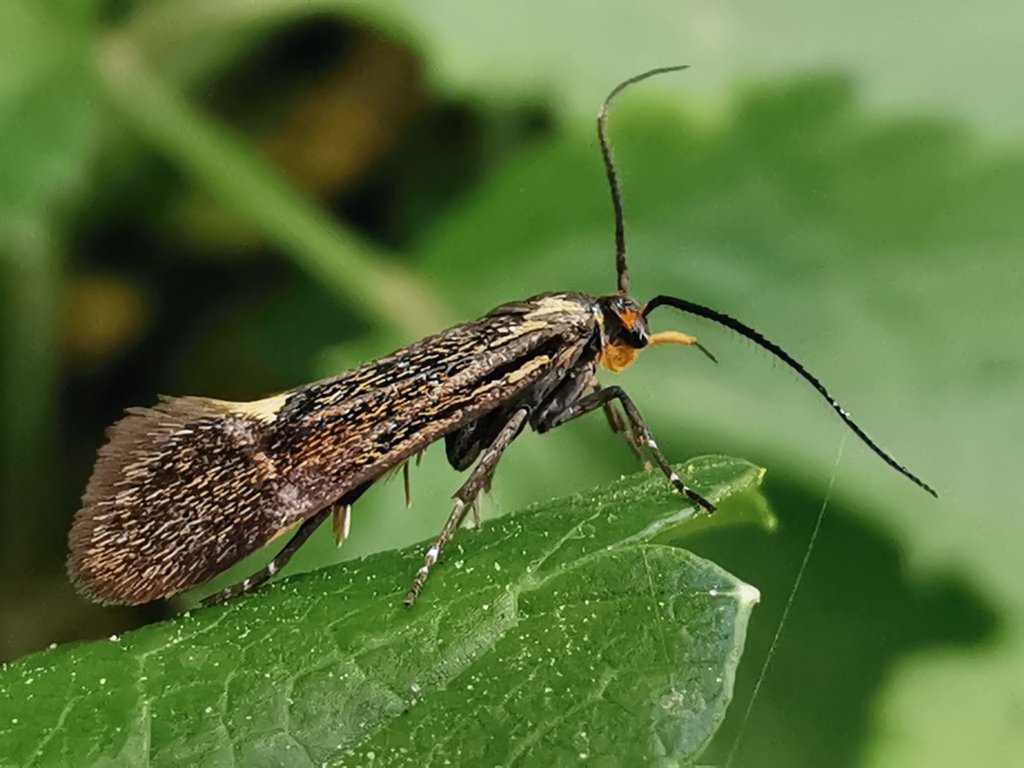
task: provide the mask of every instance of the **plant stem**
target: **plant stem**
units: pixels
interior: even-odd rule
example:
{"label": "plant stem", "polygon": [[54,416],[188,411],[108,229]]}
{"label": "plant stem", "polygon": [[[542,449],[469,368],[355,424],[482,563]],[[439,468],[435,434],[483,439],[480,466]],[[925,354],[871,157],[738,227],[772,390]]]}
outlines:
{"label": "plant stem", "polygon": [[54,449],[58,359],[57,340],[58,267],[54,244],[43,226],[5,227],[0,262],[0,346],[4,351],[0,374],[0,409],[4,424],[0,434],[0,560],[7,577],[17,571],[39,569],[39,555],[50,552],[52,527],[44,524],[39,512],[53,509],[54,473],[63,469],[55,464],[56,453]]}
{"label": "plant stem", "polygon": [[345,0],[201,0],[157,0],[146,4],[122,27],[121,32],[146,54],[147,59],[156,70],[183,86],[199,81],[237,55],[238,51],[252,45],[253,40],[294,20],[319,15],[345,16],[371,21],[375,27],[386,27],[394,37],[410,36],[403,26],[389,21],[394,12],[388,5]]}
{"label": "plant stem", "polygon": [[134,44],[122,35],[112,34],[102,42],[99,61],[103,84],[110,101],[142,138],[169,158],[222,205],[279,247],[295,264],[374,321],[384,324],[407,338],[417,338],[441,326],[447,317],[439,302],[424,285],[374,247],[339,226],[325,211],[299,193],[240,137],[212,119],[149,70]]}

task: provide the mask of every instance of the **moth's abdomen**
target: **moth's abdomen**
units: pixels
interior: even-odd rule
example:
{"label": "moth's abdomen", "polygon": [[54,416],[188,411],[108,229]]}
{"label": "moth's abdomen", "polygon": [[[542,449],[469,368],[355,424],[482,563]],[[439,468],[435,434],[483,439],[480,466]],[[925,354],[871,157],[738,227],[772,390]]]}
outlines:
{"label": "moth's abdomen", "polygon": [[271,413],[252,408],[255,404],[235,404],[199,398],[167,399],[153,408],[132,409],[108,431],[108,441],[101,451],[70,533],[69,571],[76,586],[90,597],[104,602],[137,604],[172,595],[199,584],[241,559],[305,516],[309,500],[292,485],[261,447]]}

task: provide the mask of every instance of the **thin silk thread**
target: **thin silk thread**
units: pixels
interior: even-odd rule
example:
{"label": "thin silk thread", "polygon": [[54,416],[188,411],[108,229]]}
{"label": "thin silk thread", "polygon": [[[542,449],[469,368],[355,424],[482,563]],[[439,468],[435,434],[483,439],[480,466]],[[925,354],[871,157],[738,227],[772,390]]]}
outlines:
{"label": "thin silk thread", "polygon": [[801,562],[765,659],[740,723],[736,738],[731,747],[723,768],[731,767],[754,706],[767,675],[768,670],[779,645],[781,636],[802,581],[817,540],[828,505],[833,491],[847,436],[844,434],[840,440],[827,489],[816,519],[804,556]]}

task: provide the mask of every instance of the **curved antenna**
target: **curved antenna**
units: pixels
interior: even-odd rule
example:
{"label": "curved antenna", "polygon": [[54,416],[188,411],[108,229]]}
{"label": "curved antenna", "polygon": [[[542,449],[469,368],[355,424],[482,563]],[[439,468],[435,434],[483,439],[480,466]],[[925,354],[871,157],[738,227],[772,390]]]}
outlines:
{"label": "curved antenna", "polygon": [[850,415],[826,389],[822,383],[788,353],[754,329],[729,316],[707,307],[674,297],[660,295],[648,302],[642,311],[645,319],[652,310],[660,306],[666,305],[691,314],[711,320],[730,329],[766,350],[785,363],[813,387],[824,398],[843,421],[870,449],[891,467],[934,497],[938,498],[936,491],[898,462],[888,453],[872,440]]}
{"label": "curved antenna", "polygon": [[690,65],[677,65],[652,69],[623,81],[612,90],[603,103],[597,121],[599,142],[606,171],[606,175],[610,188],[615,219],[616,263],[619,293],[628,293],[628,270],[626,262],[625,229],[619,182],[607,136],[606,125],[612,104],[617,95],[631,85],[656,75],[686,69]]}

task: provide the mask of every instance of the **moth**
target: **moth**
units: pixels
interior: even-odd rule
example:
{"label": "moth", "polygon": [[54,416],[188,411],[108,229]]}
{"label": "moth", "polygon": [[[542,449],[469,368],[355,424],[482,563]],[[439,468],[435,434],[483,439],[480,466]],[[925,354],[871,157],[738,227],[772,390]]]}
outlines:
{"label": "moth", "polygon": [[630,296],[621,192],[605,127],[613,101],[627,86],[685,66],[652,69],[620,83],[602,103],[597,122],[598,138],[613,203],[618,291],[602,297],[573,292],[548,293],[499,306],[478,320],[456,326],[345,373],[254,402],[232,402],[200,397],[163,398],[152,408],[132,408],[110,428],[70,532],[69,573],[75,585],[88,597],[107,603],[139,604],[178,594],[203,583],[261,547],[292,531],[292,537],[265,567],[246,580],[207,599],[215,603],[255,589],[272,577],[329,516],[339,540],[348,535],[352,507],[372,483],[443,438],[448,461],[458,472],[473,468],[454,496],[454,507],[409,587],[404,604],[412,606],[445,545],[488,488],[502,453],[528,427],[541,434],[597,409],[604,409],[613,428],[624,435],[637,457],[649,456],[673,489],[710,514],[715,507],[673,470],[633,401],[620,387],[599,385],[598,368],[619,371],[632,364],[641,350],[660,343],[691,346],[711,356],[693,336],[677,331],[651,332],[648,319],[656,309],[667,307],[721,324],[770,352],[816,389],[845,424],[884,462],[933,496],[936,492],[887,453],[863,431],[818,380],[784,350],[741,321],[690,301],[662,294],[642,304]]}

